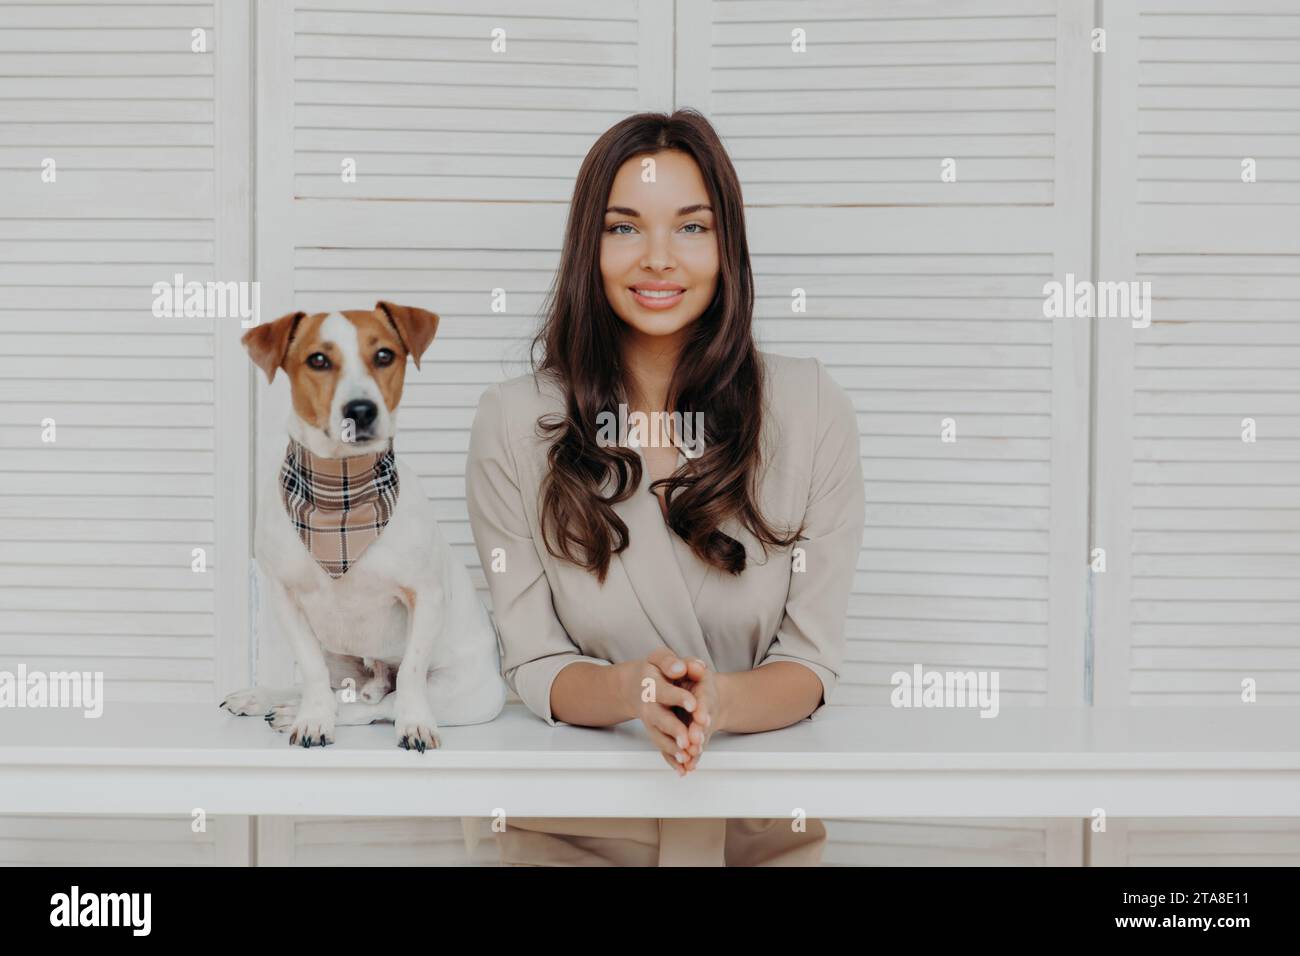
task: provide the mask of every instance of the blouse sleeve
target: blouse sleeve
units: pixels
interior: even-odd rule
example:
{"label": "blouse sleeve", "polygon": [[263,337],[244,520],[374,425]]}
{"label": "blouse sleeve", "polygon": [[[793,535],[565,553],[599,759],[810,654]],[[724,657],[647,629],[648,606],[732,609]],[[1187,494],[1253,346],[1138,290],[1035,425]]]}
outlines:
{"label": "blouse sleeve", "polygon": [[865,526],[865,495],[856,412],[848,395],[817,361],[817,418],[811,482],[805,515],[803,536],[794,546],[803,551],[792,572],[783,617],[775,637],[759,667],[774,661],[792,661],[809,667],[822,681],[823,695],[814,714],[831,698],[844,657],[846,616]]}
{"label": "blouse sleeve", "polygon": [[[609,661],[582,655],[555,614],[550,587],[538,550],[542,545],[533,538],[526,515],[501,386],[495,384],[481,395],[472,429],[466,474],[467,502],[473,537],[492,597],[493,614],[502,645],[502,669],[507,683],[530,710],[553,726],[557,724],[550,707],[550,690],[555,677],[565,666],[580,661],[608,665]],[[504,562],[504,570],[493,570]]]}

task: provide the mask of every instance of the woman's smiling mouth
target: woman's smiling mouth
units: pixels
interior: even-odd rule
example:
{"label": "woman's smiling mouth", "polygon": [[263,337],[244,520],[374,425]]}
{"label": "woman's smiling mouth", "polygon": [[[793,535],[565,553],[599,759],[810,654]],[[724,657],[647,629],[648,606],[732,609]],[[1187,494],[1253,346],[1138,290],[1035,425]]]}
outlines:
{"label": "woman's smiling mouth", "polygon": [[686,291],[684,287],[675,284],[658,282],[651,282],[636,285],[630,288],[634,298],[641,307],[653,310],[662,310],[671,308],[681,301]]}

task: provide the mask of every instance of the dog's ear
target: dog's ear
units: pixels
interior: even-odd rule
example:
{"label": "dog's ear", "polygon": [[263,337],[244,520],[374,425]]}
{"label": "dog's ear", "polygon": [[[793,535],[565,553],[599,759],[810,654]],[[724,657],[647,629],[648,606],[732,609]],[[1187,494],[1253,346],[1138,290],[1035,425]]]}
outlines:
{"label": "dog's ear", "polygon": [[376,306],[376,311],[385,314],[393,325],[407,350],[414,360],[415,366],[419,370],[421,357],[433,340],[440,320],[437,314],[421,309],[399,305],[380,300]]}
{"label": "dog's ear", "polygon": [[299,321],[306,316],[305,312],[299,311],[280,317],[272,322],[258,325],[248,330],[242,337],[241,341],[248,351],[253,362],[264,371],[269,382],[273,381],[276,370],[282,367],[295,329]]}

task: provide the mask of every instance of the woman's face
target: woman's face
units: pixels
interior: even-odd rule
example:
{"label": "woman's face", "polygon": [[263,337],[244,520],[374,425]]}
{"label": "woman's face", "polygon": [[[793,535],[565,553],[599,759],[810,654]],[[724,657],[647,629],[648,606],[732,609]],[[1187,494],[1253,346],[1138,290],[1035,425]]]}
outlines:
{"label": "woman's face", "polygon": [[[658,338],[676,335],[701,316],[712,300],[718,283],[719,257],[714,218],[703,178],[695,161],[682,151],[669,150],[627,160],[616,174],[606,206],[600,264],[605,294],[615,313],[637,333]],[[644,160],[653,158],[653,181],[644,181]]]}

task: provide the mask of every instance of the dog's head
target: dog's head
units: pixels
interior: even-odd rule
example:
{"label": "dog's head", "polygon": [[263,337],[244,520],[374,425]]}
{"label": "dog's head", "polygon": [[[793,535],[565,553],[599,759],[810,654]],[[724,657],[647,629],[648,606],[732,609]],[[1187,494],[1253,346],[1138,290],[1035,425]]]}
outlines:
{"label": "dog's head", "polygon": [[337,458],[384,448],[396,429],[395,412],[401,400],[407,355],[411,356],[418,370],[421,357],[435,336],[440,317],[431,312],[381,301],[372,312],[356,310],[331,313],[295,312],[249,330],[241,339],[252,359],[271,382],[279,368],[289,376],[294,412],[319,452],[326,450]]}

